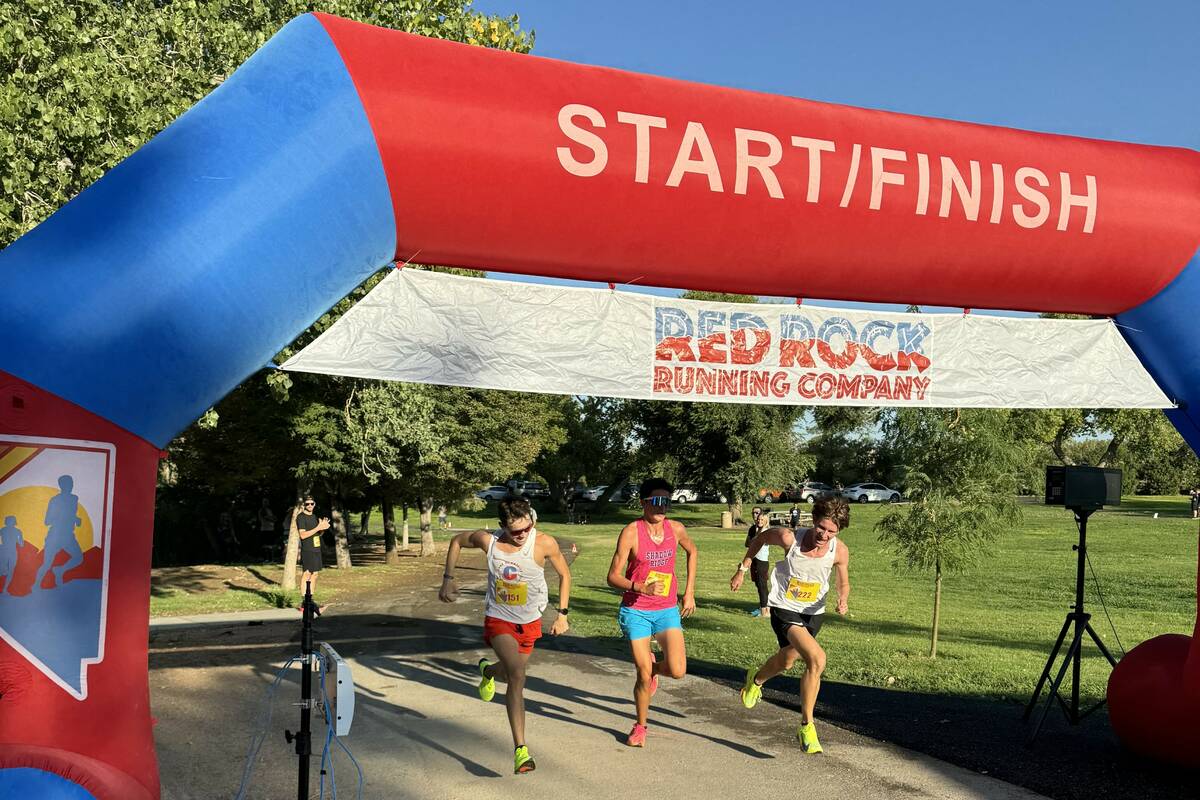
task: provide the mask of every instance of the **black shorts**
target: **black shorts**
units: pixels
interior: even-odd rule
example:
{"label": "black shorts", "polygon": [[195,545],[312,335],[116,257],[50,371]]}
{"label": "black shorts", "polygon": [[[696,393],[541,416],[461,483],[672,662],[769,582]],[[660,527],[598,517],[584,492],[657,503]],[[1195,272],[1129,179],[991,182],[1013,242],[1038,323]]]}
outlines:
{"label": "black shorts", "polygon": [[320,549],[316,548],[309,549],[301,548],[301,563],[304,571],[312,573],[319,572],[323,567],[323,559]]}
{"label": "black shorts", "polygon": [[770,611],[770,622],[780,647],[783,648],[792,646],[787,634],[788,628],[795,626],[804,627],[815,639],[823,622],[824,614],[807,615],[771,606]]}

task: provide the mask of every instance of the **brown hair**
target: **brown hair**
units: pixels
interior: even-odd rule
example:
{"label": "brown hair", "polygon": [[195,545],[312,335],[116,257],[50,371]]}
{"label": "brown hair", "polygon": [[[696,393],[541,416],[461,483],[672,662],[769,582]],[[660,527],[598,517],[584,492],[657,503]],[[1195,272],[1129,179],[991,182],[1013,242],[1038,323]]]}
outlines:
{"label": "brown hair", "polygon": [[527,517],[532,520],[532,508],[528,499],[521,497],[505,497],[498,502],[498,516],[501,527],[507,528],[512,521]]}
{"label": "brown hair", "polygon": [[826,519],[834,522],[841,532],[850,526],[850,512],[848,503],[840,497],[820,499],[814,503],[812,512],[813,524]]}

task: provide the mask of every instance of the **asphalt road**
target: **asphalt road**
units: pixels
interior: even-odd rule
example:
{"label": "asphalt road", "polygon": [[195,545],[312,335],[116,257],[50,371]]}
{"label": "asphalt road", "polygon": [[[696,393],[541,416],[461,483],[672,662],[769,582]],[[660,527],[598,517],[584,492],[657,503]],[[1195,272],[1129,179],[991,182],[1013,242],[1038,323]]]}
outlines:
{"label": "asphalt road", "polygon": [[[663,683],[652,707],[647,747],[633,750],[622,743],[632,723],[632,669],[621,650],[577,637],[543,638],[532,661],[526,695],[528,742],[539,766],[535,773],[515,777],[501,689],[489,705],[477,699],[474,665],[486,651],[480,637],[481,592],[469,589],[455,606],[439,604],[431,591],[406,590],[387,603],[338,606],[318,621],[317,639],[331,641],[352,666],[358,689],[354,728],[345,740],[365,770],[364,798],[458,798],[725,797],[814,796],[836,798],[1033,798],[1039,795],[992,777],[835,725],[818,718],[825,754],[805,756],[795,742],[796,712],[782,703],[764,702],[751,711],[742,708],[734,687],[697,675]],[[265,692],[284,659],[298,651],[299,622],[268,614],[261,624],[248,625],[245,619],[196,627],[155,628],[151,637],[151,693],[164,799],[234,797]],[[293,669],[280,687],[248,796],[255,798],[296,798],[297,759],[282,733],[298,724],[299,669]],[[340,752],[335,761],[339,796],[354,797],[354,768]],[[323,723],[317,721],[311,795],[316,797]]]}

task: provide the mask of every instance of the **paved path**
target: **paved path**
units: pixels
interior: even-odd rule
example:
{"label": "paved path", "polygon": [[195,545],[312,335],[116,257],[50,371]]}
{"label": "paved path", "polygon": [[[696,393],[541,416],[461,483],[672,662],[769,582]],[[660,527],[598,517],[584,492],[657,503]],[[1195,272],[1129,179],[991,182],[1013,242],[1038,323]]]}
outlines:
{"label": "paved path", "polygon": [[[480,641],[480,592],[468,590],[457,606],[443,606],[429,593],[410,593],[386,605],[337,607],[320,620],[317,639],[329,639],[352,665],[358,689],[354,728],[346,740],[368,775],[363,797],[436,799],[644,797],[738,797],[803,796],[847,798],[1035,798],[1039,795],[940,761],[825,724],[820,729],[826,754],[806,757],[794,742],[795,713],[766,702],[747,712],[731,689],[700,677],[664,682],[654,700],[647,748],[638,751],[622,744],[632,720],[632,672],[624,658],[582,654],[582,640],[565,637],[536,651],[526,692],[528,741],[539,765],[535,774],[512,776],[511,748],[501,690],[489,705],[475,695],[474,663],[487,652]],[[298,649],[298,619],[267,611],[261,624],[247,625],[242,615],[224,625],[156,626],[151,635],[151,693],[165,799],[233,797],[240,781],[247,747],[266,687],[284,659]],[[299,670],[294,668],[280,689],[249,797],[295,798],[297,760],[281,731],[298,723]],[[341,753],[336,762],[340,797],[354,797],[353,767]],[[318,772],[315,758],[312,773],[314,798]]]}

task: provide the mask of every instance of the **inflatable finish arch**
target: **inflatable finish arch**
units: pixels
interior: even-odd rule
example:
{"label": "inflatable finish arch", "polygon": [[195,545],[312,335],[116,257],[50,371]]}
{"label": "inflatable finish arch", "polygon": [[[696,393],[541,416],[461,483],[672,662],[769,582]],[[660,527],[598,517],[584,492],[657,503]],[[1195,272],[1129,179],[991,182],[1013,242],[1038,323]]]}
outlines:
{"label": "inflatable finish arch", "polygon": [[[211,95],[38,227],[0,253],[0,285],[6,324],[0,328],[0,503],[25,537],[0,598],[0,786],[36,785],[44,797],[158,797],[146,671],[147,612],[154,490],[158,449],[373,271],[397,259],[573,278],[768,294],[1115,315],[1132,346],[1178,408],[1168,414],[1194,449],[1200,440],[1200,361],[1192,356],[1194,308],[1200,307],[1200,155],[1191,151],[1085,140],[822,104],[492,51],[382,30],[321,14],[292,21]],[[1200,646],[1181,636],[1160,638],[1129,653],[1110,684],[1113,721],[1131,741],[1184,763],[1200,754]]]}

